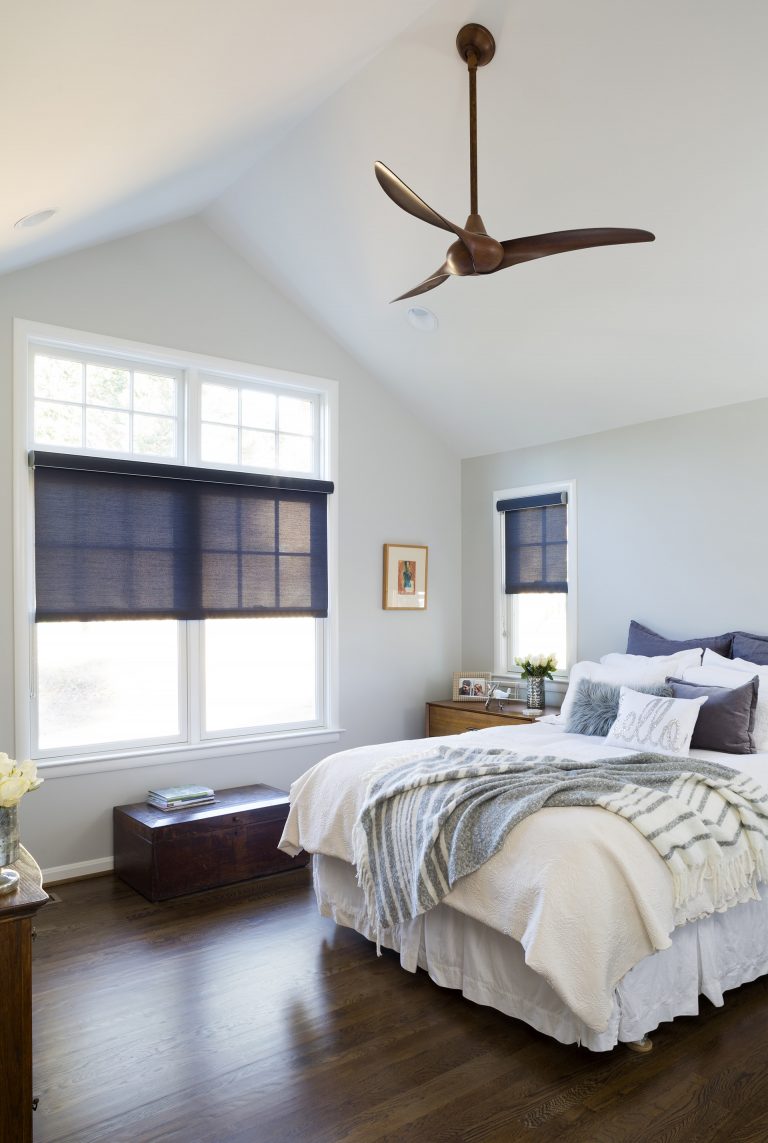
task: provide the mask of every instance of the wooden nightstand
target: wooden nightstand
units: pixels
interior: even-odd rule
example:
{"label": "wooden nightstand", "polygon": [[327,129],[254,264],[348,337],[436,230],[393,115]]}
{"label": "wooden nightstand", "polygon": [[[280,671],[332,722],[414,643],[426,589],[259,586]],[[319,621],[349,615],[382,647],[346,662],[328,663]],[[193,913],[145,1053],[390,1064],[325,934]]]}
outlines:
{"label": "wooden nightstand", "polygon": [[31,1143],[33,1102],[32,1073],[32,962],[33,916],[48,899],[48,895],[42,888],[41,871],[29,853],[22,847],[14,867],[21,877],[15,892],[0,897],[0,964],[2,968],[2,994],[0,998],[0,1074],[2,1078],[2,1096],[0,1100],[0,1140],[17,1143]]}
{"label": "wooden nightstand", "polygon": [[[498,704],[495,699],[490,710],[486,710],[484,703],[446,700],[426,703],[426,736],[439,736],[457,734],[493,726],[528,723],[534,722],[540,712],[532,714],[523,702],[515,701],[504,702],[504,710],[498,710]],[[556,709],[547,707],[547,713],[557,713]]]}

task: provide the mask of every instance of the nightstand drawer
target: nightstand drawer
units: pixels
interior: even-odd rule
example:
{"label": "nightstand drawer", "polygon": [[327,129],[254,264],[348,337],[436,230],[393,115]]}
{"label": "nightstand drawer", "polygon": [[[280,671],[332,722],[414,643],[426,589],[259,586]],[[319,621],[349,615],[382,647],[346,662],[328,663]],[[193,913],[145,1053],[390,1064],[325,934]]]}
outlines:
{"label": "nightstand drawer", "polygon": [[492,726],[526,723],[532,721],[531,717],[517,711],[506,713],[473,709],[463,709],[458,703],[454,706],[435,704],[427,704],[427,736],[453,735],[486,728]]}

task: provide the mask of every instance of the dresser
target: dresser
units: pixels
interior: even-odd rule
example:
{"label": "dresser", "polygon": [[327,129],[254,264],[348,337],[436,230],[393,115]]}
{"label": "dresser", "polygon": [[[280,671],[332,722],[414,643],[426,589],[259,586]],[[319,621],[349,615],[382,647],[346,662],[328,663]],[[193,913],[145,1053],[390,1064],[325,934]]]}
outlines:
{"label": "dresser", "polygon": [[[533,723],[541,712],[531,713],[523,702],[517,701],[504,702],[502,711],[498,707],[498,703],[495,699],[487,711],[483,702],[473,702],[445,700],[426,703],[426,736],[438,736],[458,734],[494,726]],[[558,713],[556,708],[547,708],[546,713]]]}
{"label": "dresser", "polygon": [[32,1143],[33,1086],[32,1067],[32,962],[33,916],[49,898],[42,888],[41,871],[29,853],[22,847],[18,861],[12,866],[19,874],[19,882],[14,892],[0,896],[0,967],[2,971],[0,996],[0,1140],[16,1143]]}

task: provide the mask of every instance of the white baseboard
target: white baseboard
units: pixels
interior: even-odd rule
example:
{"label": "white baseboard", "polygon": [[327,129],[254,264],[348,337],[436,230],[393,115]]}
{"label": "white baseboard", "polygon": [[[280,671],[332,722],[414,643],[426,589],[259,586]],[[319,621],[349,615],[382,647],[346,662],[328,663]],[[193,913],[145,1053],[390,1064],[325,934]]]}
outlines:
{"label": "white baseboard", "polygon": [[51,885],[61,881],[75,880],[112,871],[114,867],[113,857],[96,859],[48,868],[42,870],[44,885]]}

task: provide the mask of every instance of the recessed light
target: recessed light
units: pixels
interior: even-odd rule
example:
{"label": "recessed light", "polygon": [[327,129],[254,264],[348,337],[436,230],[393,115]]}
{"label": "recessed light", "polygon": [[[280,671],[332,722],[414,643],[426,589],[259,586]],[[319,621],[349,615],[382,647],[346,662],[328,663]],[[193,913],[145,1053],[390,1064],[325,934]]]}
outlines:
{"label": "recessed light", "polygon": [[413,327],[423,331],[434,332],[438,327],[439,322],[437,316],[427,308],[418,306],[408,308],[406,315],[408,321]]}
{"label": "recessed light", "polygon": [[33,228],[47,221],[56,213],[56,209],[50,208],[29,214],[21,218],[14,223],[14,228]]}

